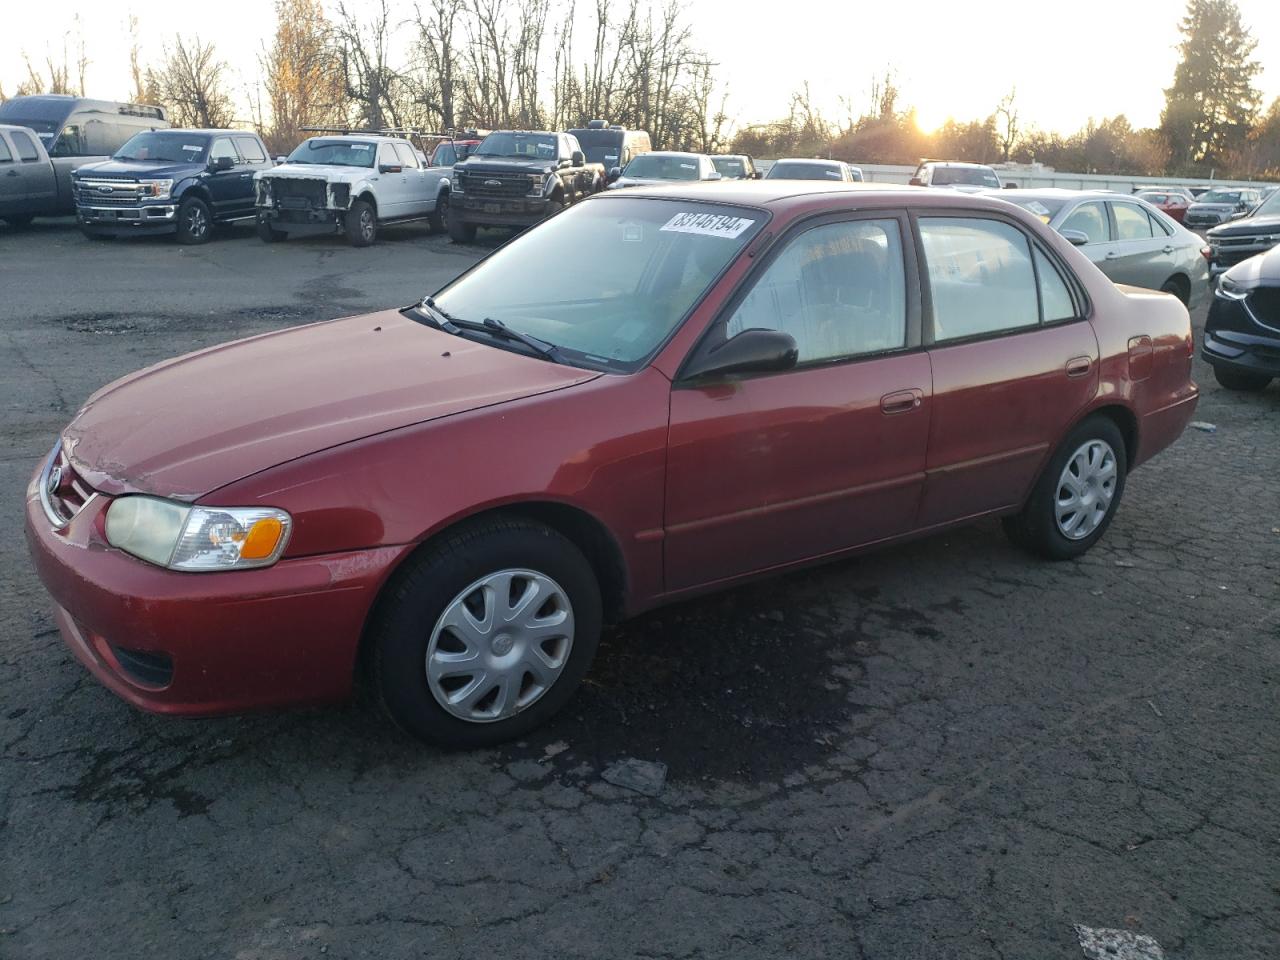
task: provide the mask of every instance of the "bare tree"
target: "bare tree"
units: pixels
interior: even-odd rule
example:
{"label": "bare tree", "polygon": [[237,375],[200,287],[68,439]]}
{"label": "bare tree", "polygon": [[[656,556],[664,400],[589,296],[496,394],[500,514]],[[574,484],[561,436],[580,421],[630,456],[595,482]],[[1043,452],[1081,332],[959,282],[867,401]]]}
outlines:
{"label": "bare tree", "polygon": [[1018,142],[1021,132],[1018,109],[1016,103],[1016,85],[999,103],[995,112],[999,140],[1003,161],[1008,162]]}
{"label": "bare tree", "polygon": [[227,88],[230,68],[217,57],[214,45],[204,43],[197,37],[188,40],[176,35],[173,49],[166,48],[164,60],[159,69],[147,71],[147,84],[171,112],[171,118],[177,126],[217,128],[230,126],[234,121],[234,106]]}
{"label": "bare tree", "polygon": [[373,129],[378,129],[401,123],[397,100],[402,82],[401,73],[391,65],[390,43],[393,27],[387,0],[378,0],[372,15],[364,22],[341,1],[338,6],[339,19],[335,31],[344,94],[354,121]]}
{"label": "bare tree", "polygon": [[463,0],[432,0],[425,12],[421,6],[415,7],[418,34],[417,46],[422,62],[414,92],[414,99],[444,131],[451,130],[458,126],[458,78],[456,73],[458,53],[455,37],[459,18],[463,13]]}

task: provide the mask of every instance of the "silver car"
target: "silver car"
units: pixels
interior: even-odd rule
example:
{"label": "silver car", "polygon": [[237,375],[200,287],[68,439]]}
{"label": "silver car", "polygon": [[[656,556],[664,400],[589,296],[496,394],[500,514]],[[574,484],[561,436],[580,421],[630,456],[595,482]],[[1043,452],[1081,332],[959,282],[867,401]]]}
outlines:
{"label": "silver car", "polygon": [[1001,191],[998,196],[1035,214],[1077,247],[1114,282],[1172,293],[1192,310],[1204,301],[1209,291],[1208,249],[1203,240],[1154,207],[1134,197],[1108,192],[1083,192],[1058,189]]}

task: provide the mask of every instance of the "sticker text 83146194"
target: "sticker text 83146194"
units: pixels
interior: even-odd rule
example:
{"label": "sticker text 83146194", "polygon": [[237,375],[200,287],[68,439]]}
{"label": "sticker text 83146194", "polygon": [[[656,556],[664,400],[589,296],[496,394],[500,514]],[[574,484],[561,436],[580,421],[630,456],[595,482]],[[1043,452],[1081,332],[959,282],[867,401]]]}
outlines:
{"label": "sticker text 83146194", "polygon": [[686,233],[734,239],[755,224],[754,219],[717,214],[697,213],[682,213],[674,216],[662,227],[660,231]]}

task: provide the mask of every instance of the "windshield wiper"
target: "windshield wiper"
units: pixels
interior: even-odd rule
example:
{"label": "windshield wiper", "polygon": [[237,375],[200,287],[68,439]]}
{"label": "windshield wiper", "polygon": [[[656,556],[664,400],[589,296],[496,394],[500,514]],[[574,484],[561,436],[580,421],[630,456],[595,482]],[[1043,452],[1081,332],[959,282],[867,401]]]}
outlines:
{"label": "windshield wiper", "polygon": [[563,358],[557,346],[553,344],[511,328],[501,321],[487,316],[479,326],[488,331],[493,332],[506,339],[523,344],[540,355],[557,363],[562,362]]}
{"label": "windshield wiper", "polygon": [[431,296],[427,296],[416,306],[420,313],[424,314],[431,323],[439,329],[451,334],[457,335],[461,329],[455,322],[455,318],[437,306]]}
{"label": "windshield wiper", "polygon": [[481,332],[513,342],[519,343],[545,358],[557,363],[564,363],[564,358],[558,346],[511,328],[501,321],[488,316],[480,323],[457,318],[438,306],[432,297],[427,296],[416,307],[420,314],[425,316],[432,325],[450,334],[459,335],[465,330]]}

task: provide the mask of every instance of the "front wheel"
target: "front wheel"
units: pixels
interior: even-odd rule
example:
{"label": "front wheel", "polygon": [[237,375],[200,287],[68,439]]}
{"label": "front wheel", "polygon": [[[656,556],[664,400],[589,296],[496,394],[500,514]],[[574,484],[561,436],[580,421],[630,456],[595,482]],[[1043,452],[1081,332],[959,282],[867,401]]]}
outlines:
{"label": "front wheel", "polygon": [[1215,378],[1221,386],[1229,390],[1244,392],[1259,392],[1267,388],[1272,378],[1264,374],[1251,373],[1215,364],[1213,367]]}
{"label": "front wheel", "polygon": [[3,218],[8,225],[16,229],[22,229],[28,227],[34,218],[33,215],[19,215],[15,214],[6,216]]}
{"label": "front wheel", "polygon": [[206,243],[211,239],[212,221],[210,210],[203,200],[193,197],[182,201],[177,210],[177,239],[180,244],[195,245]]}
{"label": "front wheel", "polygon": [[397,724],[418,738],[449,748],[483,747],[519,737],[546,722],[567,703],[589,668],[599,642],[603,612],[599,587],[591,566],[574,544],[549,527],[523,520],[498,518],[462,526],[408,562],[388,587],[372,623],[376,689],[386,710]]}
{"label": "front wheel", "polygon": [[1049,560],[1066,560],[1081,556],[1099,540],[1109,525],[1122,498],[1127,472],[1127,455],[1123,437],[1115,423],[1107,416],[1095,415],[1082,422],[1065,439],[1048,463],[1021,512],[1003,520],[1005,532],[1016,544]]}
{"label": "front wheel", "polygon": [[452,241],[456,243],[471,243],[475,241],[477,230],[477,225],[460,221],[455,217],[451,217],[448,223],[448,231]]}
{"label": "front wheel", "polygon": [[442,233],[449,229],[449,193],[443,193],[438,198],[434,209],[428,218],[428,225],[430,230],[435,233]]}
{"label": "front wheel", "polygon": [[371,205],[367,201],[357,200],[351,204],[345,217],[345,231],[350,244],[357,247],[363,247],[371,245],[376,239],[378,224],[376,213]]}
{"label": "front wheel", "polygon": [[256,229],[258,237],[265,243],[272,243],[282,241],[287,239],[287,233],[273,228],[268,221],[259,219],[256,224]]}

